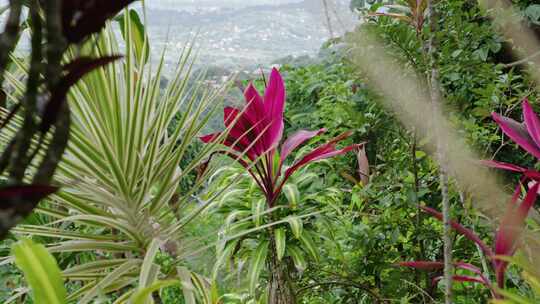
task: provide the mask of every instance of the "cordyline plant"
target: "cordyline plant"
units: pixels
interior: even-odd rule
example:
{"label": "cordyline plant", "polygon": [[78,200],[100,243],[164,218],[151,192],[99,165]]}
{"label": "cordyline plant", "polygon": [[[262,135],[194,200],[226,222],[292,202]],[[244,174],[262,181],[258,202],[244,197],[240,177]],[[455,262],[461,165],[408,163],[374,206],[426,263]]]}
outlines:
{"label": "cordyline plant", "polygon": [[[363,146],[361,144],[352,145],[341,149],[336,148],[337,144],[351,135],[349,131],[314,149],[302,157],[293,162],[289,167],[284,166],[286,159],[298,148],[311,139],[324,132],[325,128],[315,131],[300,130],[291,135],[288,139],[281,143],[284,131],[283,115],[286,97],[285,85],[281,76],[277,69],[273,69],[264,95],[262,97],[251,82],[245,91],[246,107],[242,110],[230,107],[224,108],[224,123],[227,128],[224,132],[215,133],[201,137],[204,143],[219,142],[231,149],[217,151],[231,157],[246,169],[254,180],[264,195],[267,209],[277,206],[285,185],[293,173],[310,163],[346,153]],[[271,238],[269,245],[270,254],[268,263],[270,274],[268,285],[268,303],[295,303],[291,284],[285,282],[288,275],[285,263],[279,263],[276,245],[276,240]],[[266,254],[262,260],[266,260]]]}
{"label": "cordyline plant", "polygon": [[[478,235],[456,222],[450,223],[453,229],[478,245],[485,256],[491,260],[491,264],[496,276],[497,287],[501,289],[505,286],[505,277],[508,264],[507,259],[503,260],[497,257],[512,257],[518,248],[519,242],[525,227],[525,221],[531,209],[534,205],[540,188],[540,172],[515,165],[490,160],[481,162],[490,167],[522,173],[523,176],[514,193],[500,222],[495,238],[493,249],[487,246]],[[493,112],[492,116],[504,133],[525,150],[540,159],[540,120],[533,110],[528,101],[523,100],[523,108],[524,124]],[[456,268],[469,271],[477,276],[457,275],[452,278],[456,281],[480,283],[488,287],[495,298],[502,297],[494,285],[482,272],[480,268],[464,262],[459,262],[454,264]],[[438,262],[415,261],[398,263],[398,265],[426,270],[443,269],[443,263]],[[432,208],[422,207],[423,210],[441,221],[443,215]],[[529,181],[527,193],[522,201],[518,203],[524,181]],[[435,278],[436,282],[441,278]]]}
{"label": "cordyline plant", "polygon": [[[57,191],[57,187],[50,186],[53,176],[67,146],[70,132],[70,109],[65,100],[70,88],[89,72],[116,60],[118,56],[104,56],[100,58],[75,58],[69,63],[63,63],[62,59],[70,46],[82,44],[93,34],[101,30],[109,18],[115,15],[123,8],[135,0],[110,1],[106,0],[33,0],[29,1],[11,0],[8,7],[9,13],[6,19],[6,26],[0,40],[0,84],[3,84],[12,53],[20,37],[23,4],[29,7],[28,21],[31,31],[31,48],[30,61],[24,94],[16,96],[10,92],[1,95],[13,102],[10,112],[3,116],[0,125],[0,130],[4,128],[17,113],[24,119],[20,128],[4,147],[0,159],[0,173],[7,177],[6,185],[0,188],[0,239],[4,238],[10,229],[17,224],[33,210],[41,199]],[[41,112],[39,103],[42,99],[45,103]]]}
{"label": "cordyline plant", "polygon": [[277,200],[285,183],[294,172],[307,164],[349,152],[362,146],[362,144],[351,145],[342,149],[336,149],[336,144],[350,136],[352,132],[347,132],[336,137],[311,151],[284,170],[285,161],[292,152],[312,138],[326,131],[325,129],[314,131],[299,130],[282,143],[280,151],[278,148],[283,136],[284,124],[283,117],[286,95],[284,83],[279,71],[274,68],[263,98],[251,83],[245,91],[246,107],[243,111],[230,107],[224,108],[224,124],[230,131],[216,133],[200,137],[203,142],[208,143],[223,140],[223,144],[233,149],[220,152],[230,156],[246,168],[265,195],[269,207],[273,207]]}

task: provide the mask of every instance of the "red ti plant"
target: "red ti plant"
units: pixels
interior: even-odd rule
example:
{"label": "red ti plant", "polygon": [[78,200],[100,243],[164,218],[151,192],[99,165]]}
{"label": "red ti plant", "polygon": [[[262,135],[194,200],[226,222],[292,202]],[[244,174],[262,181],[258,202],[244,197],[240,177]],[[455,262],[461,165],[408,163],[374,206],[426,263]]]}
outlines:
{"label": "red ti plant", "polygon": [[[495,236],[493,250],[489,247],[472,231],[455,222],[450,223],[453,229],[478,245],[486,256],[491,260],[491,264],[496,276],[496,283],[499,288],[504,288],[506,270],[509,263],[496,257],[501,256],[513,256],[516,250],[525,226],[525,221],[530,210],[534,206],[540,187],[540,172],[512,164],[494,161],[482,161],[485,165],[495,168],[517,172],[523,174],[521,181],[518,185],[508,205]],[[525,150],[540,159],[540,120],[533,110],[528,101],[524,99],[523,104],[524,123],[521,123],[493,112],[492,116],[504,133]],[[454,276],[453,280],[464,282],[475,282],[483,284],[490,289],[494,297],[500,298],[492,284],[482,273],[478,267],[462,262],[454,263],[456,268],[468,270],[477,276]],[[442,263],[434,262],[417,261],[399,263],[400,266],[410,267],[427,270],[440,269],[444,267]],[[522,184],[526,179],[530,181],[528,190],[523,200],[518,204]],[[442,221],[442,214],[431,208],[421,207],[424,211]],[[441,278],[435,278],[436,282]]]}
{"label": "red ti plant", "polygon": [[232,150],[218,152],[228,155],[233,158],[246,168],[264,194],[269,207],[273,207],[280,194],[283,187],[290,176],[300,168],[310,163],[346,153],[362,146],[362,144],[348,146],[342,149],[337,149],[336,144],[350,136],[350,132],[345,133],[314,149],[296,161],[289,168],[284,168],[286,158],[296,149],[309,140],[325,131],[325,129],[314,131],[299,130],[281,144],[284,128],[283,116],[286,94],[284,82],[278,70],[274,68],[271,73],[268,85],[262,97],[251,82],[245,91],[246,106],[244,110],[228,107],[224,108],[224,123],[228,131],[202,136],[201,140],[206,143],[220,141]]}

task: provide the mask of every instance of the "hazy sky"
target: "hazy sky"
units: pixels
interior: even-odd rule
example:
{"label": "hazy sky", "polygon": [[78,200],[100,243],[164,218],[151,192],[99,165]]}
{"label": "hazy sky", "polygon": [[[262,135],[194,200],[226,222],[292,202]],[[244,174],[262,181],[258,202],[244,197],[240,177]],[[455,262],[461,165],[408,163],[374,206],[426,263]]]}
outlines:
{"label": "hazy sky", "polygon": [[248,0],[250,1],[242,0],[147,0],[147,5],[151,7],[153,6],[157,6],[162,8],[167,7],[174,9],[180,9],[182,5],[199,6],[209,6],[232,7],[238,7],[254,5],[271,4],[278,4],[299,2],[302,0]]}

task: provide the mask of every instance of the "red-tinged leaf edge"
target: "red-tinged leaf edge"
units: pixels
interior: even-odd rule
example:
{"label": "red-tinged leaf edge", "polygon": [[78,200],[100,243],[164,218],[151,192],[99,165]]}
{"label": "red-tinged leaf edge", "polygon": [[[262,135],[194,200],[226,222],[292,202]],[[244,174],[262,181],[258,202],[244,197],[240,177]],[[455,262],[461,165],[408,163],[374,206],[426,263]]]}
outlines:
{"label": "red-tinged leaf edge", "polygon": [[540,172],[534,170],[521,167],[517,165],[512,164],[503,162],[499,162],[494,160],[484,160],[480,161],[480,165],[481,164],[488,167],[498,169],[509,171],[517,172],[522,174],[526,177],[535,180],[540,180]]}
{"label": "red-tinged leaf edge", "polygon": [[62,105],[65,100],[70,88],[74,85],[87,74],[96,69],[104,66],[123,57],[118,55],[114,55],[112,56],[107,56],[99,58],[81,57],[66,65],[64,68],[67,73],[60,81],[56,88],[51,92],[51,96],[46,106],[42,117],[42,121],[40,127],[40,131],[44,134],[48,132],[50,128],[57,120],[59,109],[60,111]]}
{"label": "red-tinged leaf edge", "polygon": [[526,173],[527,169],[510,163],[500,162],[493,160],[481,160],[480,163],[481,164],[487,167],[498,169],[522,173]]}
{"label": "red-tinged leaf edge", "polygon": [[[460,224],[454,221],[451,221],[451,227],[457,232],[461,234],[478,245],[482,250],[487,257],[491,258],[493,255],[493,251],[471,230],[464,227]],[[431,215],[441,221],[444,219],[441,213],[431,208],[423,206],[419,206],[423,211]]]}

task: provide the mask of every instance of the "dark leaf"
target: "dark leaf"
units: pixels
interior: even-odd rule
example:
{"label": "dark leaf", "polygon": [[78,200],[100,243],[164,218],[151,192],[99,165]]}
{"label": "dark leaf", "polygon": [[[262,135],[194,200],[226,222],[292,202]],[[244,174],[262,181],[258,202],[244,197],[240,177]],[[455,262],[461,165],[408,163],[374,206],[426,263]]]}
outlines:
{"label": "dark leaf", "polygon": [[64,35],[69,42],[74,43],[79,43],[92,34],[97,33],[104,27],[107,20],[112,18],[120,12],[124,8],[136,0],[64,0],[62,3],[62,22]]}
{"label": "dark leaf", "polygon": [[23,219],[28,216],[41,200],[51,194],[55,193],[59,189],[56,187],[45,185],[17,185],[0,188],[0,240],[4,238],[9,230],[16,225]]}
{"label": "dark leaf", "polygon": [[64,68],[67,73],[60,81],[52,93],[50,99],[46,105],[43,116],[43,118],[40,129],[42,133],[46,133],[56,121],[60,109],[67,96],[69,89],[88,73],[96,69],[121,58],[121,56],[109,56],[100,58],[81,57],[66,65]]}

